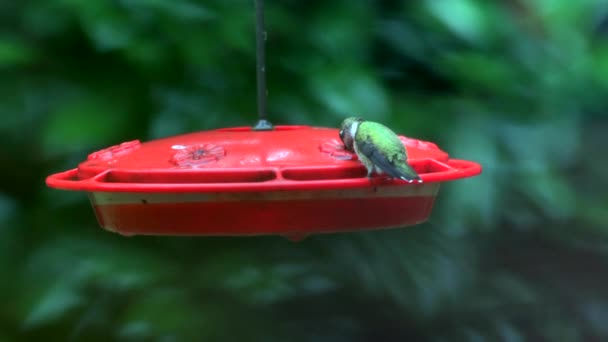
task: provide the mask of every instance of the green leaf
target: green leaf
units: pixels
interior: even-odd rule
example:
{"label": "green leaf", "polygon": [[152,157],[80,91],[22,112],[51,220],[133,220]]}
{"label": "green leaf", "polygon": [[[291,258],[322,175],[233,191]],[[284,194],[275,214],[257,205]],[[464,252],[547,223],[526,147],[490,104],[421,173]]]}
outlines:
{"label": "green leaf", "polygon": [[474,0],[452,0],[448,1],[436,0],[427,0],[425,3],[430,12],[444,25],[456,35],[465,40],[473,42],[477,42],[483,38],[487,29],[485,22],[485,17],[482,6]]}
{"label": "green leaf", "polygon": [[128,115],[125,108],[120,108],[121,99],[109,98],[99,95],[83,92],[66,98],[59,102],[49,116],[43,131],[44,148],[47,155],[54,155],[94,148],[103,148],[119,135],[128,120]]}
{"label": "green leaf", "polygon": [[62,320],[69,311],[83,304],[84,300],[74,287],[70,281],[59,281],[55,283],[47,284],[48,288],[33,306],[23,323],[23,328],[28,329],[32,329],[41,325],[53,323]]}
{"label": "green leaf", "polygon": [[209,335],[214,328],[212,323],[214,319],[210,316],[205,317],[201,316],[201,310],[197,309],[195,303],[183,290],[176,289],[150,289],[131,302],[125,314],[121,319],[122,325],[116,335],[125,338],[146,338],[155,337],[163,339],[179,339],[187,336],[201,338]]}
{"label": "green leaf", "polygon": [[342,65],[331,65],[318,70],[312,75],[310,84],[311,90],[319,101],[330,111],[336,114],[337,117],[355,115],[363,116],[371,120],[375,120],[382,121],[389,113],[389,101],[385,90],[377,78],[369,72],[355,67],[350,67]]}
{"label": "green leaf", "polygon": [[140,12],[147,10],[153,10],[163,14],[172,16],[176,19],[182,21],[182,20],[197,21],[207,20],[215,17],[215,13],[203,4],[191,1],[183,0],[177,0],[169,2],[161,0],[127,0],[122,2],[124,6],[128,8],[136,15]]}
{"label": "green leaf", "polygon": [[0,37],[0,68],[14,67],[30,63],[35,60],[36,56],[35,51],[24,43],[20,41],[13,39],[9,39],[4,37]]}

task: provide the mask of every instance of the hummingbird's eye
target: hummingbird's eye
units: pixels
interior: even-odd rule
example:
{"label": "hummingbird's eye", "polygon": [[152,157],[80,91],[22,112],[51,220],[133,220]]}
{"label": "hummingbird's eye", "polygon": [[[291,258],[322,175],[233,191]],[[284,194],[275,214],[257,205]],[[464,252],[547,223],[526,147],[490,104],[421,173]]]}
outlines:
{"label": "hummingbird's eye", "polygon": [[344,133],[344,131],[342,128],[339,132],[340,137],[343,137]]}

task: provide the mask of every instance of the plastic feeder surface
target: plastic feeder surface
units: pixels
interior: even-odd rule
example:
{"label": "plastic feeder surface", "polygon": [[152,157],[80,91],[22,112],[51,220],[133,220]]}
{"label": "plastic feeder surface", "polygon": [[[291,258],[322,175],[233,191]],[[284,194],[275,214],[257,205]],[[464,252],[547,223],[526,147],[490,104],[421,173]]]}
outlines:
{"label": "plastic feeder surface", "polygon": [[227,128],[181,135],[147,142],[130,141],[91,154],[76,168],[49,176],[46,183],[53,188],[87,192],[100,225],[105,229],[125,235],[142,234],[165,235],[237,235],[280,234],[295,239],[309,234],[400,227],[421,223],[429,217],[441,182],[474,176],[481,172],[480,164],[451,158],[432,143],[400,136],[408,151],[410,164],[421,176],[423,183],[419,184],[390,179],[382,176],[367,178],[365,169],[354,155],[344,150],[336,129],[304,126],[278,126],[272,131],[252,131],[250,127]]}

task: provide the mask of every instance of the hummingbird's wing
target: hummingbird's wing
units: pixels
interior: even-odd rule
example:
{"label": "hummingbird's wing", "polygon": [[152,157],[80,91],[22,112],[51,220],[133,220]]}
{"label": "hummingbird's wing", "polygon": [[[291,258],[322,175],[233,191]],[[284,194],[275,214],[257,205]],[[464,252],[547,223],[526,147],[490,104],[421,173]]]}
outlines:
{"label": "hummingbird's wing", "polygon": [[384,155],[376,148],[369,138],[364,140],[358,144],[359,151],[372,162],[375,166],[379,168],[388,175],[393,178],[400,178],[403,176],[397,167]]}
{"label": "hummingbird's wing", "polygon": [[365,121],[359,124],[354,142],[362,157],[366,158],[376,167],[392,178],[398,178],[410,182],[416,181],[421,182],[420,178],[407,162],[407,152],[404,145],[396,134],[384,125],[372,122]]}

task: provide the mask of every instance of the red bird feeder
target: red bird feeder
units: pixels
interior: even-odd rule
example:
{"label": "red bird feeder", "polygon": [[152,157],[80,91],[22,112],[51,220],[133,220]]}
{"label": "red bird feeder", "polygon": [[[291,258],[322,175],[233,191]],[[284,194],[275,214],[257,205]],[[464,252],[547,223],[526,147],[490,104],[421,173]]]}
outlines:
{"label": "red bird feeder", "polygon": [[400,227],[421,223],[429,217],[441,182],[478,175],[482,168],[474,162],[451,159],[433,143],[400,137],[408,150],[410,164],[422,178],[423,183],[410,184],[403,181],[379,177],[369,180],[363,165],[350,153],[345,151],[336,129],[301,126],[272,126],[266,119],[266,87],[264,55],[263,0],[256,0],[257,85],[259,122],[253,129],[248,127],[228,128],[182,135],[144,143],[131,141],[93,153],[77,168],[49,176],[46,183],[53,188],[88,192],[99,223],[103,228],[125,235],[143,234],[164,235],[239,235],[278,234],[296,240],[309,234]]}
{"label": "red bird feeder", "polygon": [[433,143],[401,137],[408,151],[410,164],[421,176],[423,183],[417,184],[381,177],[367,178],[365,169],[352,153],[345,151],[336,129],[301,126],[278,126],[268,131],[255,131],[248,127],[227,128],[182,135],[143,143],[131,141],[93,153],[76,168],[49,176],[46,183],[53,188],[88,192],[99,223],[103,228],[125,235],[143,234],[164,235],[242,235],[277,234],[297,239],[309,234],[400,227],[421,223],[429,217],[441,182],[473,176],[481,172],[480,165],[468,161],[451,159]]}

